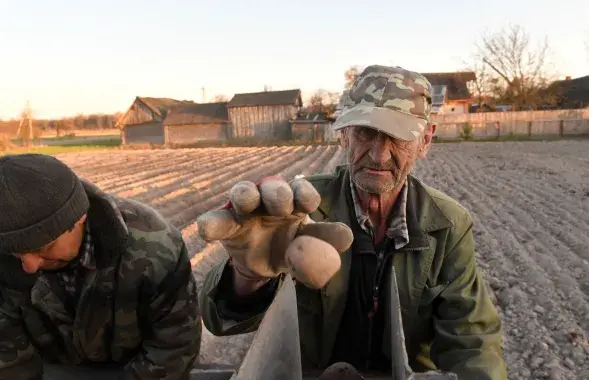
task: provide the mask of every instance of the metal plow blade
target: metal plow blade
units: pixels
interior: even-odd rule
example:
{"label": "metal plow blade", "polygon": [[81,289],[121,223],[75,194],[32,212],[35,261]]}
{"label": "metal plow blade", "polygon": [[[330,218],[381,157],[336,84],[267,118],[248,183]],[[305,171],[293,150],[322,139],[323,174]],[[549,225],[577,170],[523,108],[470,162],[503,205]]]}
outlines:
{"label": "metal plow blade", "polygon": [[267,311],[258,329],[251,345],[236,375],[231,380],[275,379],[284,380],[302,380],[302,375],[297,305],[295,286],[290,275],[287,275],[274,300]]}
{"label": "metal plow blade", "polygon": [[423,373],[413,373],[408,363],[408,358],[406,350],[404,331],[402,323],[401,310],[401,306],[398,291],[398,287],[395,268],[391,264],[391,272],[390,289],[391,296],[390,300],[391,316],[391,326],[392,380],[457,380],[457,374],[437,371],[431,371]]}

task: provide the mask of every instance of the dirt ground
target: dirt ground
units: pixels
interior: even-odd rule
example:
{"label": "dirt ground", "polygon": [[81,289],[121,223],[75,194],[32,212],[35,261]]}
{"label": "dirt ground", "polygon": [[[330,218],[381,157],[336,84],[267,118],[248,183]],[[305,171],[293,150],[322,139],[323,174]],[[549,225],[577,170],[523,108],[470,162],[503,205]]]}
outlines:
{"label": "dirt ground", "polygon": [[[435,144],[428,158],[419,163],[414,173],[425,182],[460,201],[473,215],[479,265],[492,289],[505,329],[504,352],[510,379],[580,380],[589,378],[589,230],[589,141],[556,141],[552,142],[524,142]],[[279,173],[289,178],[296,174],[329,171],[344,159],[342,150],[332,147],[223,148],[171,150],[74,153],[58,156],[71,165],[80,174],[95,182],[105,190],[151,204],[181,229],[193,255],[192,262],[200,286],[206,273],[224,254],[218,245],[205,245],[198,237],[193,221],[201,213],[222,203],[231,185],[239,179],[259,180],[262,176]],[[254,334],[231,337],[214,337],[205,330],[200,363],[238,364],[242,358]]]}

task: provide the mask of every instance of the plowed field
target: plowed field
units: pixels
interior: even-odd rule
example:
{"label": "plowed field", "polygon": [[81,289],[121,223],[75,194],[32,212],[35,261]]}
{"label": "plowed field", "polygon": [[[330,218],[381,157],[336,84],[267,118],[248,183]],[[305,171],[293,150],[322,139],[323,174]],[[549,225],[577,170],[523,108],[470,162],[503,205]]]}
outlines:
{"label": "plowed field", "polygon": [[[504,353],[511,379],[589,379],[589,187],[589,142],[552,142],[436,144],[427,159],[418,164],[415,174],[425,182],[449,194],[470,210],[474,218],[478,261],[495,295],[505,329]],[[218,245],[206,245],[199,239],[193,222],[200,213],[222,204],[231,185],[239,180],[257,180],[266,175],[278,174],[291,179],[294,175],[330,171],[345,158],[338,147],[300,147],[272,148],[217,148],[189,150],[118,151],[66,154],[57,156],[73,167],[77,173],[98,184],[103,190],[151,204],[181,229],[191,252],[195,273],[200,285],[206,273],[223,254]],[[214,337],[207,333],[204,337],[200,362],[238,363],[246,350],[252,334],[226,338]]]}

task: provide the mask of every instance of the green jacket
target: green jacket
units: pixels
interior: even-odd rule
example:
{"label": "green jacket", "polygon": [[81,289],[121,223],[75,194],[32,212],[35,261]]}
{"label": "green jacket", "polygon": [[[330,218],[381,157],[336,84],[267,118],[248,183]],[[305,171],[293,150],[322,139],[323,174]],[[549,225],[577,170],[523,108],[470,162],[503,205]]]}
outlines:
{"label": "green jacket", "polygon": [[106,363],[106,365],[126,366],[124,379],[160,379],[175,380],[186,379],[199,353],[202,327],[196,286],[185,244],[180,233],[151,208],[134,201],[107,195],[90,183],[83,182],[91,204],[88,215],[95,251],[97,269],[89,272],[84,278],[80,297],[73,314],[66,306],[65,295],[54,274],[28,275],[21,269],[20,261],[12,256],[0,256],[0,380],[18,379],[23,380],[42,379],[42,362],[68,365]]}
{"label": "green jacket", "polygon": [[[438,369],[455,372],[461,380],[506,380],[506,367],[502,358],[502,324],[475,261],[475,245],[470,214],[457,202],[439,191],[425,185],[414,177],[408,176],[407,220],[410,242],[394,256],[394,264],[397,275],[405,336],[410,365],[417,372]],[[324,368],[328,365],[338,328],[345,306],[351,257],[349,250],[342,254],[342,268],[322,290],[313,290],[297,283],[297,296],[301,351],[304,369]],[[233,316],[233,321],[224,319],[219,310],[224,301],[219,297],[220,281],[227,262],[225,260],[212,269],[206,278],[200,296],[204,325],[215,335],[232,335],[256,330],[263,316],[263,312],[253,315]],[[316,221],[338,221],[349,225],[353,212],[347,205],[345,194],[349,184],[348,166],[339,166],[334,173],[315,175],[307,178],[323,197],[319,209],[310,216]],[[383,352],[390,357],[390,329],[386,323],[388,329],[384,332]],[[390,313],[388,305],[382,307]]]}

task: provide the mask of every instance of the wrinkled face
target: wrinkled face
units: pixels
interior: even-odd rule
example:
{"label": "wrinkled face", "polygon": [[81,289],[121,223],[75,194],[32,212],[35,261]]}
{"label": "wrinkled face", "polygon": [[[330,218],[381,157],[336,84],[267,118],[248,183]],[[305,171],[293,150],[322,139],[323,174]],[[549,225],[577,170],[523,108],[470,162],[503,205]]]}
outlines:
{"label": "wrinkled face", "polygon": [[32,252],[13,254],[21,260],[23,270],[30,274],[36,273],[38,271],[55,271],[64,267],[77,256],[81,245],[84,233],[84,223],[86,219],[86,214],[71,228],[52,242],[37,250]]}
{"label": "wrinkled face", "polygon": [[420,138],[413,141],[404,141],[393,138],[372,128],[359,126],[350,126],[343,131],[342,138],[342,144],[348,151],[348,162],[352,180],[359,189],[369,193],[380,194],[399,188],[413,168],[417,158],[425,157],[435,130],[435,125],[431,125]]}

